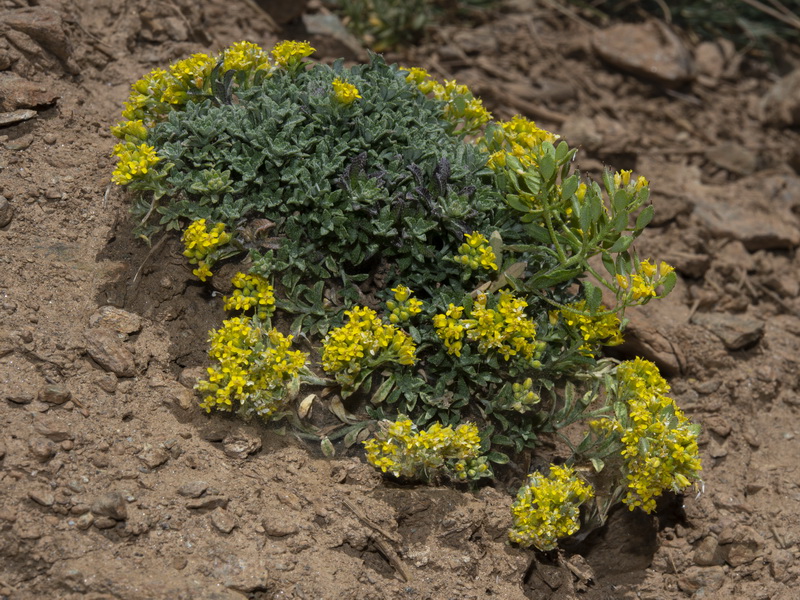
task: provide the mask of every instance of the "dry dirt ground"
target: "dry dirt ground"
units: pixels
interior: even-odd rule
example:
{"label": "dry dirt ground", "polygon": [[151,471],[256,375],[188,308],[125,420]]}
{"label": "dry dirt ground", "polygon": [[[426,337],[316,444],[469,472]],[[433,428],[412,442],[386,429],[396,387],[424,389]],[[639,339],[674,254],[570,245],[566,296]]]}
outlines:
{"label": "dry dirt ground", "polygon": [[0,0],[0,278],[0,598],[177,599],[433,599],[796,598],[800,568],[800,444],[798,363],[800,359],[800,147],[797,79],[787,75],[800,63],[790,47],[782,51],[779,72],[739,54],[726,42],[704,44],[652,22],[625,28],[587,20],[555,3],[515,0],[478,22],[441,26],[427,45],[389,58],[470,84],[500,119],[523,113],[580,147],[578,167],[596,178],[604,166],[633,169],[651,179],[657,219],[639,245],[640,254],[674,263],[682,278],[671,297],[633,312],[627,349],[658,361],[687,415],[703,425],[704,490],[668,501],[655,517],[618,510],[605,528],[549,557],[506,543],[512,488],[500,485],[471,492],[445,487],[400,487],[387,483],[352,449],[329,461],[290,435],[199,410],[189,385],[205,360],[205,333],[222,319],[221,301],[194,283],[175,239],[169,237],[153,252],[130,236],[125,195],[109,186],[114,125],[132,82],[148,71],[198,51],[215,51],[244,38],[268,47],[286,34],[312,39],[324,61],[354,50],[339,38],[303,31],[302,20],[283,30],[250,0],[30,0]]}

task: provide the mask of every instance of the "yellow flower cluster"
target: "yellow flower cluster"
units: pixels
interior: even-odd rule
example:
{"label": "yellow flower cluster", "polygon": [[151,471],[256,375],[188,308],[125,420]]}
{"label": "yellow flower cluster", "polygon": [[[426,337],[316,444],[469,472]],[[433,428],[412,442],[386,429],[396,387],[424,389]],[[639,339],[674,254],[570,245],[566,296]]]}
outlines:
{"label": "yellow flower cluster", "polygon": [[413,316],[420,313],[422,309],[422,301],[412,297],[413,292],[406,286],[401,285],[390,290],[394,293],[394,300],[387,301],[386,306],[390,312],[389,321],[393,324],[402,323],[407,321]]}
{"label": "yellow flower cluster", "polygon": [[118,159],[116,167],[112,174],[112,181],[118,185],[124,185],[129,183],[135,179],[140,179],[148,174],[151,168],[162,159],[156,155],[155,148],[145,143],[137,145],[131,142],[126,142],[115,145],[114,154]]}
{"label": "yellow flower cluster", "polygon": [[147,129],[144,125],[142,120],[130,120],[117,124],[116,126],[112,126],[111,131],[114,136],[127,142],[136,143],[146,140],[147,136]]}
{"label": "yellow flower cluster", "polygon": [[300,64],[303,58],[307,57],[314,53],[315,49],[307,42],[289,41],[284,41],[275,45],[271,52],[276,63],[283,67],[292,67]]}
{"label": "yellow flower cluster", "polygon": [[451,304],[445,314],[436,314],[433,319],[434,328],[450,354],[460,356],[464,339],[477,343],[478,351],[483,354],[495,351],[508,361],[513,356],[519,356],[532,362],[542,351],[542,344],[536,342],[536,324],[524,313],[528,303],[514,296],[509,292],[501,292],[495,308],[487,308],[488,296],[481,292],[475,300],[467,318],[462,318],[464,307],[457,307]]}
{"label": "yellow flower cluster", "polygon": [[230,242],[232,236],[224,231],[225,223],[217,223],[211,229],[207,229],[205,219],[200,219],[192,222],[185,231],[182,238],[185,248],[183,253],[189,260],[190,264],[197,264],[198,268],[193,270],[193,274],[202,281],[206,281],[207,277],[211,276],[209,255],[221,246]]}
{"label": "yellow flower cluster", "polygon": [[621,274],[616,275],[617,283],[622,290],[626,290],[632,300],[646,302],[651,298],[658,296],[656,288],[663,283],[666,277],[674,271],[673,267],[662,261],[658,267],[648,260],[640,261],[638,269],[629,278]]}
{"label": "yellow flower cluster", "polygon": [[491,474],[486,458],[480,456],[480,439],[477,426],[471,423],[458,425],[454,430],[452,426],[443,427],[440,423],[435,423],[426,430],[419,431],[411,420],[401,414],[395,422],[390,422],[371,439],[364,443],[368,462],[385,473],[389,472],[396,477],[417,480],[428,480],[442,472],[456,479],[465,480],[474,480]]}
{"label": "yellow flower cluster", "polygon": [[226,72],[230,70],[244,71],[248,72],[265,71],[270,69],[269,55],[260,47],[252,42],[242,41],[234,44],[221,53],[223,60],[223,71]]}
{"label": "yellow flower cluster", "polygon": [[580,506],[595,495],[591,486],[579,479],[572,467],[551,465],[549,475],[545,476],[538,472],[530,475],[527,484],[520,489],[512,506],[513,525],[509,533],[510,540],[525,547],[534,546],[540,550],[547,551],[557,548],[557,539],[572,535],[580,529]]}
{"label": "yellow flower cluster", "polygon": [[298,376],[299,372],[306,364],[307,355],[303,352],[290,350],[293,336],[285,336],[273,328],[265,332],[254,325],[249,317],[237,317],[224,321],[220,329],[211,331],[209,356],[220,364],[208,368],[208,379],[199,381],[195,388],[206,395],[200,405],[209,413],[212,408],[227,411],[240,407],[246,412],[269,418],[280,408],[290,381]]}
{"label": "yellow flower cluster", "polygon": [[424,94],[432,94],[434,98],[445,103],[444,113],[446,118],[453,122],[463,121],[464,131],[469,132],[475,131],[491,120],[492,115],[483,105],[482,100],[474,97],[466,85],[458,84],[452,80],[446,80],[443,85],[431,77],[426,70],[418,68],[405,68],[401,71],[407,72],[406,81],[415,86]]}
{"label": "yellow flower cluster", "polygon": [[[620,345],[623,341],[620,318],[614,313],[591,316],[585,300],[570,304],[564,309],[551,313],[551,321],[557,321],[559,314],[568,327],[579,334],[583,341],[580,351],[583,355],[592,357],[599,344],[611,346]],[[606,307],[600,305],[599,312],[605,311]]]}
{"label": "yellow flower cluster", "polygon": [[374,310],[366,307],[356,307],[345,312],[348,321],[343,326],[330,331],[323,341],[322,364],[324,370],[335,374],[337,381],[345,387],[353,385],[362,370],[371,370],[382,364],[394,362],[404,365],[413,365],[416,360],[416,347],[410,336],[393,325],[384,324]]}
{"label": "yellow flower cluster", "polygon": [[488,270],[498,270],[498,266],[496,263],[496,256],[487,238],[483,235],[477,232],[470,234],[465,234],[466,242],[461,245],[458,250],[459,256],[452,258],[458,263],[462,264],[472,270],[476,270],[480,268]]}
{"label": "yellow flower cluster", "polygon": [[649,513],[655,509],[657,497],[667,490],[679,492],[698,480],[701,467],[697,442],[698,426],[691,424],[668,395],[670,387],[652,362],[638,358],[620,364],[617,370],[618,399],[627,405],[627,417],[621,420],[607,418],[592,422],[591,426],[598,432],[612,433],[618,436],[624,446],[621,452],[628,489],[623,501],[632,510],[638,506]]}
{"label": "yellow flower cluster", "polygon": [[239,272],[233,277],[232,282],[235,288],[231,296],[224,297],[224,310],[238,310],[247,311],[256,306],[256,317],[263,322],[273,314],[275,306],[275,300],[273,286],[262,276],[251,274],[246,274]]}
{"label": "yellow flower cluster", "polygon": [[518,115],[513,117],[511,121],[498,122],[498,126],[489,128],[485,137],[479,142],[479,147],[489,154],[487,166],[495,170],[501,169],[506,166],[506,160],[509,155],[516,157],[524,167],[534,164],[542,142],[555,142],[559,136],[536,126],[534,122]]}
{"label": "yellow flower cluster", "polygon": [[332,83],[334,94],[334,96],[338,102],[344,105],[350,105],[357,99],[362,99],[358,89],[353,85],[339,78],[335,78]]}

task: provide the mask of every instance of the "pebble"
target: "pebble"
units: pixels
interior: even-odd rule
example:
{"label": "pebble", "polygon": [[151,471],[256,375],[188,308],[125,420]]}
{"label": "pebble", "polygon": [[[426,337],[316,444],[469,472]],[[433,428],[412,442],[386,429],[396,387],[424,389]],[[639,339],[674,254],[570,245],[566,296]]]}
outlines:
{"label": "pebble", "polygon": [[125,499],[121,493],[114,491],[105,494],[97,498],[92,504],[90,509],[93,514],[98,517],[107,517],[119,521],[124,521],[127,517],[127,505]]}
{"label": "pebble", "polygon": [[205,493],[209,486],[207,482],[199,480],[195,480],[186,483],[179,487],[177,491],[178,495],[189,498],[198,498]]}
{"label": "pebble", "polygon": [[39,390],[38,399],[51,404],[59,405],[63,404],[71,399],[71,392],[64,385],[58,384],[54,384],[45,386]]}
{"label": "pebble", "polygon": [[14,214],[14,210],[11,204],[4,196],[0,196],[0,228],[5,227],[10,224],[13,218]]}
{"label": "pebble", "polygon": [[95,518],[93,522],[94,526],[98,529],[108,529],[112,528],[116,526],[117,522],[116,520],[109,517],[100,516]]}
{"label": "pebble", "polygon": [[116,392],[118,384],[118,379],[114,373],[103,373],[96,381],[97,385],[104,391],[110,394],[112,394]]}
{"label": "pebble", "polygon": [[81,530],[85,530],[92,526],[94,522],[95,518],[92,513],[87,511],[78,517],[75,521],[76,527]]}
{"label": "pebble", "polygon": [[7,400],[15,404],[25,405],[31,403],[35,398],[33,394],[29,392],[23,391],[16,391],[12,390],[6,396]]}
{"label": "pebble", "polygon": [[221,508],[213,510],[210,516],[211,522],[214,527],[222,533],[229,534],[237,525],[235,518],[227,511]]}
{"label": "pebble", "polygon": [[74,436],[69,427],[58,419],[49,415],[39,415],[34,419],[33,427],[36,432],[54,442],[62,442],[66,440],[72,440]]}
{"label": "pebble", "polygon": [[142,451],[137,455],[149,469],[153,469],[166,463],[170,457],[169,453],[164,449],[160,447],[154,447],[149,444],[145,444]]}
{"label": "pebble", "polygon": [[45,133],[42,139],[45,143],[49,145],[51,145],[55,144],[57,140],[57,136],[55,134],[51,133]]}
{"label": "pebble", "polygon": [[686,571],[678,580],[678,587],[686,593],[693,594],[702,589],[706,592],[712,592],[717,590],[723,586],[726,576],[723,566],[712,566],[710,567],[690,567]]}
{"label": "pebble", "polygon": [[207,369],[203,367],[187,367],[182,370],[179,376],[178,380],[181,385],[192,390],[199,380],[208,376]]}
{"label": "pebble", "polygon": [[283,537],[295,534],[300,530],[297,525],[279,517],[267,517],[262,522],[265,533],[274,537]]}
{"label": "pebble", "polygon": [[29,440],[29,447],[31,454],[40,461],[44,462],[52,458],[57,453],[57,447],[55,443],[50,440],[43,438],[34,437]]}
{"label": "pebble", "polygon": [[47,488],[37,488],[39,487],[28,490],[28,497],[39,505],[46,507],[51,507],[55,502],[55,497],[52,491]]}
{"label": "pebble", "polygon": [[107,329],[96,328],[86,330],[85,334],[86,350],[90,357],[103,368],[121,377],[132,377],[137,373],[133,354],[125,346],[116,333]]}

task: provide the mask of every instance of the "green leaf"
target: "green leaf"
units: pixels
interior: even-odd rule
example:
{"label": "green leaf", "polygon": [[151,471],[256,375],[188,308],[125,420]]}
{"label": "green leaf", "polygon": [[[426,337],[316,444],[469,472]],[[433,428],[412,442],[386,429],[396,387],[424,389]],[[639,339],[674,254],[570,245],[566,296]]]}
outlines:
{"label": "green leaf", "polygon": [[641,211],[636,220],[635,229],[638,231],[643,230],[652,220],[654,216],[655,212],[653,205],[648,205]]}
{"label": "green leaf", "polygon": [[633,236],[627,236],[623,235],[616,241],[608,251],[610,253],[614,253],[614,254],[626,251],[630,247],[634,240]]}
{"label": "green leaf", "polygon": [[573,175],[568,178],[562,182],[562,189],[561,194],[562,200],[567,201],[572,198],[579,186],[579,180],[577,176]]}
{"label": "green leaf", "polygon": [[662,296],[665,296],[671,292],[675,286],[677,282],[677,274],[673,271],[668,274],[664,279],[663,286]]}
{"label": "green leaf", "polygon": [[548,154],[540,157],[538,165],[540,173],[545,181],[550,181],[553,177],[555,173],[556,166],[554,158]]}
{"label": "green leaf", "polygon": [[629,200],[629,195],[627,191],[623,189],[618,189],[615,193],[612,199],[612,208],[615,213],[625,213],[628,206]]}
{"label": "green leaf", "polygon": [[585,297],[587,302],[587,306],[592,314],[596,313],[602,301],[602,290],[591,282],[585,281],[583,284]]}
{"label": "green leaf", "polygon": [[509,457],[505,453],[494,451],[492,451],[486,454],[486,458],[491,462],[497,464],[507,464],[509,461]]}
{"label": "green leaf", "polygon": [[616,270],[613,259],[608,252],[603,252],[601,257],[603,264],[607,271],[612,277],[616,277]]}
{"label": "green leaf", "polygon": [[531,211],[531,206],[523,201],[518,195],[510,194],[506,194],[505,199],[506,203],[512,208],[520,212],[526,213]]}

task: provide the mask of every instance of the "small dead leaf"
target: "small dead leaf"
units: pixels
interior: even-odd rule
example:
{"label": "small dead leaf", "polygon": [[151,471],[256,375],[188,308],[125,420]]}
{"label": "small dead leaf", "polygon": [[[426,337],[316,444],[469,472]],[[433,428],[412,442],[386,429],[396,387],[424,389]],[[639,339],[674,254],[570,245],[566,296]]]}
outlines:
{"label": "small dead leaf", "polygon": [[300,403],[298,409],[298,416],[302,419],[307,417],[311,412],[313,405],[314,400],[317,399],[317,395],[313,393],[306,396]]}
{"label": "small dead leaf", "polygon": [[323,455],[327,457],[327,458],[331,458],[335,456],[335,449],[330,439],[326,436],[321,440],[320,444]]}
{"label": "small dead leaf", "polygon": [[352,424],[358,423],[358,419],[346,410],[341,400],[338,396],[334,396],[329,400],[328,406],[331,412],[341,421],[345,423]]}

